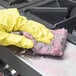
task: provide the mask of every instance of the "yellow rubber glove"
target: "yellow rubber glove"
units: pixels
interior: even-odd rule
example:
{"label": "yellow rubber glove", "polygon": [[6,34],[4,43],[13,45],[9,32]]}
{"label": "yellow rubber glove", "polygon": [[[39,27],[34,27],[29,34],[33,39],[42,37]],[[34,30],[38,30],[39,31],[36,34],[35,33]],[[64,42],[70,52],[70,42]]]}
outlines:
{"label": "yellow rubber glove", "polygon": [[21,17],[17,9],[15,8],[9,8],[11,9],[0,10],[0,45],[8,46],[9,45],[15,45],[19,47],[26,48],[32,48],[34,45],[32,41],[28,39],[23,36],[16,35],[12,34],[10,34],[10,32],[15,31],[25,31],[32,35],[37,41],[45,42],[46,43],[50,43],[50,40],[54,39],[53,38],[52,32],[51,34],[49,29],[48,29],[43,25],[37,22],[30,20],[26,20],[28,19],[22,16]]}
{"label": "yellow rubber glove", "polygon": [[26,38],[23,36],[12,34],[5,32],[0,31],[0,45],[8,46],[9,45],[15,45],[19,47],[25,48],[29,49],[27,48],[32,48],[34,45],[32,41],[30,39]]}
{"label": "yellow rubber glove", "polygon": [[15,8],[11,8],[13,9],[8,9],[0,10],[0,45],[6,46],[11,45],[15,45],[22,48],[28,48],[26,49],[31,48],[35,45],[34,44],[30,39],[26,38],[23,36],[18,35],[14,34],[11,34],[11,33],[13,30],[15,26],[18,26],[16,25],[19,15],[20,17],[18,10]]}

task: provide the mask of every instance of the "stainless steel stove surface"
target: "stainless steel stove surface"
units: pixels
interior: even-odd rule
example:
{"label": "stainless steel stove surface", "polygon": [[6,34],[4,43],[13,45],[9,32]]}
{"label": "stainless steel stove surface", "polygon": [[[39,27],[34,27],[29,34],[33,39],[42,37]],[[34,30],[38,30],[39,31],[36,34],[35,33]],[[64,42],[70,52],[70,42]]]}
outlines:
{"label": "stainless steel stove surface", "polygon": [[34,57],[31,56],[27,56],[23,57],[18,56],[18,58],[24,62],[26,61],[29,65],[40,73],[43,75],[41,76],[75,76],[76,74],[75,69],[76,71],[76,46],[68,42],[67,45],[67,47],[66,47],[64,56],[62,58],[56,57],[49,57],[45,56],[47,57],[40,56],[42,57],[37,56],[39,57],[35,56],[36,57],[32,56]]}

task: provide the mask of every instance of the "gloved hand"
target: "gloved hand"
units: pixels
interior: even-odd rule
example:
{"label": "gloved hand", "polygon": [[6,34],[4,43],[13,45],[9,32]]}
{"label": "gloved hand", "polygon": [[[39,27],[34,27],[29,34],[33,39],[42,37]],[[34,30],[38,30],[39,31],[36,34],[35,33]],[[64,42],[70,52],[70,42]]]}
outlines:
{"label": "gloved hand", "polygon": [[20,15],[17,9],[15,8],[9,8],[11,9],[0,10],[0,45],[8,46],[9,45],[15,45],[19,47],[26,48],[32,48],[34,46],[34,42],[33,44],[32,40],[29,39],[24,37],[25,36],[14,35],[16,34],[12,34],[9,32],[16,31],[23,31],[27,32],[33,36],[36,40],[37,41],[45,42],[46,43],[50,43],[50,42],[53,38],[53,34],[49,32],[51,31],[45,27],[45,26],[41,24],[31,20],[27,20],[25,17],[21,16]]}

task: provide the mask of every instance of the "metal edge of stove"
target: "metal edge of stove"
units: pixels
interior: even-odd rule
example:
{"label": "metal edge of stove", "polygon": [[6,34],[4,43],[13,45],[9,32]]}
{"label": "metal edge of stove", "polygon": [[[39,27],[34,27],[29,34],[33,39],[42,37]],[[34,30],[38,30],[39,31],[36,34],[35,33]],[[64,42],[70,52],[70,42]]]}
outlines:
{"label": "metal edge of stove", "polygon": [[17,71],[22,75],[20,76],[26,76],[24,75],[29,76],[43,76],[43,74],[30,64],[26,61],[24,60],[22,60],[15,55],[15,54],[11,52],[12,51],[7,48],[2,46],[0,46],[0,59],[1,59],[6,63],[8,64]]}

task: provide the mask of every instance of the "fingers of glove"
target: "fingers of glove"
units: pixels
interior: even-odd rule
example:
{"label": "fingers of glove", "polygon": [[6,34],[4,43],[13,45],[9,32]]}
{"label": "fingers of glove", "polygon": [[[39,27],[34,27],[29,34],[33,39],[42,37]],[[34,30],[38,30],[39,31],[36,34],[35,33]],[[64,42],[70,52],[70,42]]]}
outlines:
{"label": "fingers of glove", "polygon": [[4,32],[0,31],[0,45],[8,46],[9,45],[13,45],[23,48],[27,48],[28,49],[33,47],[34,45],[34,43],[32,42],[33,41],[23,36],[12,34],[11,34]]}

